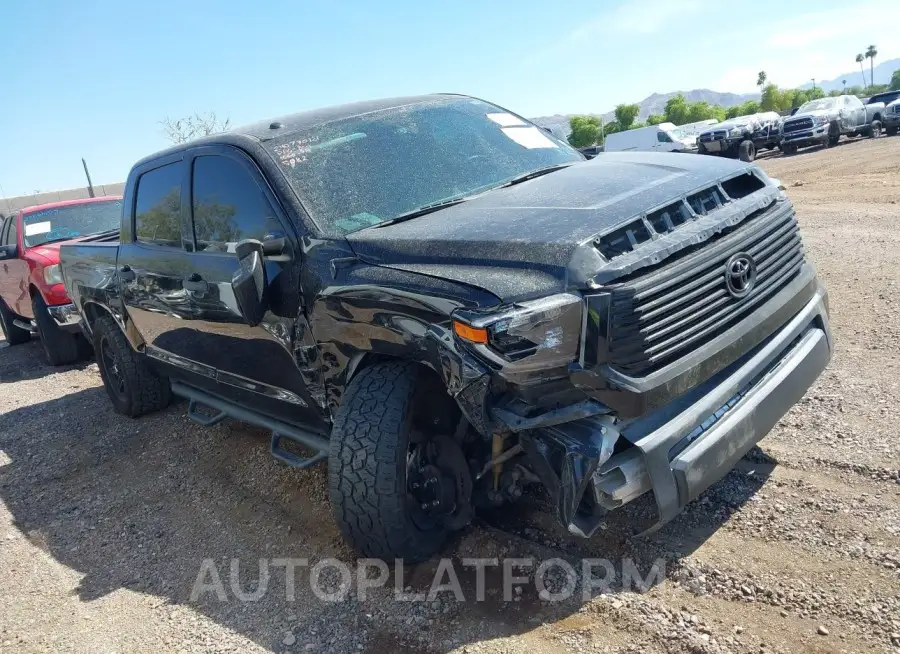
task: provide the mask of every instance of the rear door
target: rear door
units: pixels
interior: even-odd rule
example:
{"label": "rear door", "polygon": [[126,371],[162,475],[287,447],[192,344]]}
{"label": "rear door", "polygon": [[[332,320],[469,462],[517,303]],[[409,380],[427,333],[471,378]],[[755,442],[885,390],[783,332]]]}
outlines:
{"label": "rear door", "polygon": [[183,283],[191,273],[189,244],[185,236],[187,229],[184,186],[187,171],[183,156],[179,154],[154,161],[135,171],[136,183],[130,186],[125,199],[125,212],[129,219],[123,222],[117,265],[117,272],[127,313],[145,342],[147,354],[153,358],[168,362],[179,362],[181,368],[190,370],[191,349],[189,324],[194,309]]}
{"label": "rear door", "polygon": [[[194,308],[195,333],[192,343],[193,357],[203,365],[215,369],[219,393],[287,420],[323,427],[320,410],[311,395],[295,361],[294,347],[297,331],[305,329],[305,319],[300,302],[300,248],[295,230],[254,162],[240,150],[227,146],[205,146],[192,151],[188,163],[191,174],[189,211],[195,252],[191,258],[194,283],[190,295]],[[231,286],[232,277],[239,266],[234,246],[243,239],[284,242],[282,254],[266,256],[269,306],[263,321],[257,327],[248,325],[237,307]]]}

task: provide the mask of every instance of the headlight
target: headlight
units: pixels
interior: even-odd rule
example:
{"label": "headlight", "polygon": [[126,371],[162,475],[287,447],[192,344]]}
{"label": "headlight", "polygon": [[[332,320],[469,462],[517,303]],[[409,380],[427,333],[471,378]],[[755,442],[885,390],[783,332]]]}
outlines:
{"label": "headlight", "polygon": [[43,277],[46,284],[51,285],[62,283],[63,281],[61,274],[61,266],[58,264],[48,266],[43,269]]}
{"label": "headlight", "polygon": [[816,124],[821,125],[827,124],[829,121],[829,117],[827,116],[816,116],[815,119]]}
{"label": "headlight", "polygon": [[742,132],[745,130],[741,127],[736,127],[729,130],[729,136],[734,137],[739,136],[744,133]]}
{"label": "headlight", "polygon": [[457,337],[471,344],[474,349],[489,359],[508,362],[519,368],[550,368],[570,363],[576,359],[582,324],[583,299],[578,295],[565,293],[536,300],[519,303],[513,307],[498,313],[484,315],[461,311],[454,314],[453,327]]}

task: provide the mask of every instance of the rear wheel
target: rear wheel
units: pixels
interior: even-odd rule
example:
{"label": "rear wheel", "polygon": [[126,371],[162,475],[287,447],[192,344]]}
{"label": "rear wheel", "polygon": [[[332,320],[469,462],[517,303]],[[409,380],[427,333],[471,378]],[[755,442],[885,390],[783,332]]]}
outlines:
{"label": "rear wheel", "polygon": [[[438,551],[452,530],[462,527],[468,520],[471,510],[471,476],[461,447],[445,428],[436,428],[427,413],[434,408],[424,392],[423,370],[415,364],[397,361],[375,364],[359,373],[347,387],[333,424],[328,472],[330,498],[335,519],[344,537],[366,555],[386,559],[401,558],[408,562],[425,561]],[[430,407],[418,415],[420,407]]]}
{"label": "rear wheel", "polygon": [[105,387],[115,409],[118,413],[131,417],[135,417],[164,408],[170,402],[171,392],[168,380],[159,376],[147,363],[145,359],[132,349],[118,325],[112,317],[108,315],[97,319],[93,326],[94,346],[98,367]]}
{"label": "rear wheel", "polygon": [[827,147],[833,147],[839,144],[840,136],[841,136],[839,127],[836,123],[832,123],[829,129],[827,144]]}
{"label": "rear wheel", "polygon": [[6,306],[5,302],[0,299],[0,324],[5,338],[9,345],[16,345],[30,341],[30,332],[13,324],[14,315]]}
{"label": "rear wheel", "polygon": [[873,120],[870,126],[869,131],[869,136],[872,138],[877,138],[881,135],[881,131],[882,127],[881,122],[877,120]]}
{"label": "rear wheel", "polygon": [[56,366],[74,363],[81,358],[82,351],[79,347],[77,335],[63,330],[58,326],[49,313],[46,303],[40,295],[35,295],[32,299],[32,307],[38,329],[39,336],[48,362],[51,366]]}
{"label": "rear wheel", "polygon": [[756,154],[756,145],[749,139],[741,142],[739,146],[739,158],[741,161],[750,162],[754,161]]}

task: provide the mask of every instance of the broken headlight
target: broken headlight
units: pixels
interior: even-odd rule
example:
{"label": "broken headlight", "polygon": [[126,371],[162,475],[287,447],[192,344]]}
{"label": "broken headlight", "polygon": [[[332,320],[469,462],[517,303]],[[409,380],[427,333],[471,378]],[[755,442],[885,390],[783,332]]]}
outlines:
{"label": "broken headlight", "polygon": [[470,343],[480,354],[499,363],[506,362],[522,367],[544,367],[549,368],[567,364],[577,359],[582,323],[583,300],[580,295],[565,293],[530,301],[522,302],[498,313],[486,314],[471,314],[465,311],[454,315],[454,330],[461,339]]}

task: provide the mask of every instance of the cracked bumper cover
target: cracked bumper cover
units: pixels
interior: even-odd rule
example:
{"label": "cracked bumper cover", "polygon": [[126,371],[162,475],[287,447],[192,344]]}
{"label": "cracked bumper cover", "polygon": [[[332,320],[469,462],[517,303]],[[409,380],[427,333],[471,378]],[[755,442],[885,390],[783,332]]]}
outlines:
{"label": "cracked bumper cover", "polygon": [[[827,293],[816,281],[814,294],[783,326],[737,361],[680,397],[633,420],[614,424],[594,416],[546,429],[520,433],[522,445],[555,502],[559,520],[572,533],[589,538],[599,526],[601,517],[582,511],[585,493],[592,492],[597,504],[613,509],[652,489],[657,505],[657,521],[647,531],[653,531],[676,516],[685,506],[722,477],[752,448],[805,393],[829,362],[833,346],[828,322]],[[624,438],[635,446],[611,456],[616,439]]]}

